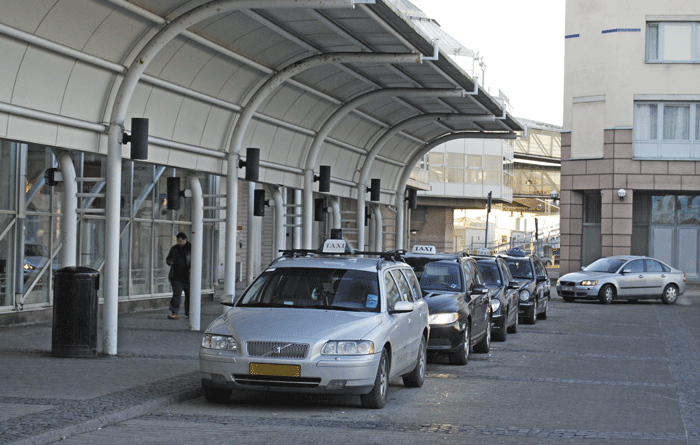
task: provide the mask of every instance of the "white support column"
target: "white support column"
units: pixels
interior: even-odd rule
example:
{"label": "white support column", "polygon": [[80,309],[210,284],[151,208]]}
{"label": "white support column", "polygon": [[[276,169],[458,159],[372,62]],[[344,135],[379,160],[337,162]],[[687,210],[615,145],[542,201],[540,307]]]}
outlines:
{"label": "white support column", "polygon": [[375,223],[375,234],[374,238],[375,240],[375,244],[372,248],[376,251],[383,251],[383,219],[381,209],[381,205],[378,204],[373,207],[374,215],[373,219]]}
{"label": "white support column", "polygon": [[63,152],[59,154],[58,159],[63,180],[62,207],[62,213],[60,223],[63,236],[63,244],[60,257],[60,267],[77,266],[77,241],[78,237],[77,230],[77,186],[75,169],[72,158],[68,152]]}
{"label": "white support column", "polygon": [[286,245],[285,218],[284,194],[285,188],[283,187],[277,187],[273,193],[274,211],[274,228],[273,251],[273,259],[278,257],[280,254],[279,250],[284,250]]}
{"label": "white support column", "polygon": [[334,196],[330,198],[330,205],[332,212],[332,229],[341,229],[341,218],[340,203],[339,198]]}
{"label": "white support column", "polygon": [[299,206],[302,201],[302,190],[296,189],[294,191],[294,203],[295,205],[293,214],[297,215],[294,219],[294,225],[293,232],[294,236],[293,243],[293,249],[300,249],[302,245],[302,232],[301,228],[302,220],[302,215],[303,209]]}
{"label": "white support column", "polygon": [[193,173],[188,176],[189,185],[192,192],[191,208],[192,218],[191,241],[190,291],[189,326],[190,330],[195,331],[200,331],[201,327],[201,305],[202,271],[203,237],[204,200],[201,185],[198,177]]}
{"label": "white support column", "polygon": [[253,214],[254,206],[254,192],[256,188],[256,183],[252,182],[248,182],[248,201],[247,224],[246,249],[246,276],[245,286],[249,285],[254,279],[256,275],[255,270],[255,258],[259,257],[261,251],[260,248],[260,244],[256,242],[257,235],[256,218]]}

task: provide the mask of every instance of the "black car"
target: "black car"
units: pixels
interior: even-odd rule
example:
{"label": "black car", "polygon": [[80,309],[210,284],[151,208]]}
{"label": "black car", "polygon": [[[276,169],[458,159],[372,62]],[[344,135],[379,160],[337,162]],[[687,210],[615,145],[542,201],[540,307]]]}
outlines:
{"label": "black car", "polygon": [[523,284],[514,280],[506,263],[502,258],[493,256],[477,256],[476,261],[487,286],[495,290],[491,297],[491,310],[493,338],[498,341],[506,341],[508,333],[517,333],[519,318],[519,290]]}
{"label": "black car", "polygon": [[538,318],[546,321],[548,314],[548,306],[550,298],[550,280],[545,267],[540,259],[534,256],[528,255],[520,249],[515,248],[507,250],[507,255],[502,257],[508,266],[514,279],[523,283],[519,293],[519,315],[523,321],[529,324],[535,324]]}
{"label": "black car", "polygon": [[413,267],[416,274],[419,278],[420,286],[429,310],[430,335],[428,345],[428,352],[432,354],[447,354],[451,364],[464,365],[468,362],[471,347],[476,353],[486,353],[490,352],[491,331],[490,290],[485,284],[474,258],[463,255],[451,254],[420,254],[404,254],[404,260]]}

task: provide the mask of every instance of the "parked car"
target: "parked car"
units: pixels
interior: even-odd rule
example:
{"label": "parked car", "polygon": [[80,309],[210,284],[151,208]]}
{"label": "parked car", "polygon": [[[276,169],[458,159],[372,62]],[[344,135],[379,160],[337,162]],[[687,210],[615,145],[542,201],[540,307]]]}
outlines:
{"label": "parked car", "polygon": [[538,318],[546,320],[548,316],[548,309],[550,297],[550,280],[545,267],[539,258],[526,254],[520,249],[511,249],[507,251],[507,255],[502,257],[508,266],[514,279],[524,283],[519,292],[519,313],[520,319],[529,324],[535,324]]}
{"label": "parked car", "polygon": [[412,269],[395,252],[384,253],[380,258],[362,258],[344,254],[348,249],[344,240],[327,240],[321,252],[305,250],[288,251],[263,271],[238,300],[227,304],[231,307],[207,328],[202,340],[199,357],[205,400],[214,403],[227,403],[234,389],[341,394],[359,394],[362,406],[369,408],[382,408],[386,402],[390,379],[401,377],[407,387],[421,387],[425,381],[426,351],[429,337],[428,308]]}
{"label": "parked car", "polygon": [[428,253],[423,250],[419,251],[414,246],[413,253],[404,255],[404,260],[416,270],[416,274],[420,276],[420,287],[429,308],[430,318],[430,337],[427,351],[432,354],[446,354],[451,364],[466,365],[472,348],[476,353],[486,353],[490,352],[491,334],[491,317],[489,289],[485,284],[475,260],[467,255]]}
{"label": "parked car", "polygon": [[646,257],[630,256],[616,256],[600,258],[578,272],[569,273],[559,278],[556,285],[557,293],[567,302],[571,302],[577,299],[597,299],[604,304],[610,304],[613,300],[620,299],[636,300],[645,299],[660,299],[667,304],[674,304],[685,291],[686,285],[686,273],[655,259]]}
{"label": "parked car", "polygon": [[506,263],[502,258],[494,256],[477,256],[476,261],[487,286],[494,290],[491,296],[491,308],[492,328],[493,338],[498,341],[506,341],[508,333],[517,333],[519,318],[519,290],[522,286],[522,284],[514,280]]}

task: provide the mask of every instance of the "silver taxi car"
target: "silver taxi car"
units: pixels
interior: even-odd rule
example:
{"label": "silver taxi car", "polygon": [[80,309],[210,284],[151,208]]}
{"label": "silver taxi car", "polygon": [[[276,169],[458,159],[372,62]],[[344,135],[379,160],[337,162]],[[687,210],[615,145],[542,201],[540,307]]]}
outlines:
{"label": "silver taxi car", "polygon": [[613,300],[620,299],[636,300],[645,299],[660,299],[667,304],[674,304],[679,296],[684,293],[686,286],[686,272],[673,268],[662,262],[652,258],[638,256],[626,255],[600,258],[578,272],[566,274],[559,278],[556,285],[558,295],[562,297],[566,302],[571,302],[577,299],[597,299],[604,304],[610,304]]}
{"label": "silver taxi car", "polygon": [[227,403],[234,389],[337,394],[359,394],[362,407],[381,408],[387,403],[388,381],[401,376],[407,387],[421,387],[425,378],[427,347],[429,335],[428,308],[422,297],[418,282],[411,268],[396,253],[386,252],[377,258],[361,258],[341,254],[348,249],[344,240],[328,240],[321,251],[289,251],[272,263],[231,307],[208,327],[202,340],[199,357],[202,382],[206,400],[213,403]]}

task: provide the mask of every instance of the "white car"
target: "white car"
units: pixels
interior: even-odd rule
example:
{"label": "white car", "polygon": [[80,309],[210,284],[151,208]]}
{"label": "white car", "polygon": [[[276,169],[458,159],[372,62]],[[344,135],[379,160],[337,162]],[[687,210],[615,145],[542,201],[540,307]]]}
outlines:
{"label": "white car", "polygon": [[[343,240],[342,247],[331,254],[308,251],[290,251],[272,263],[231,307],[208,327],[203,338],[199,356],[203,387],[207,401],[214,403],[227,403],[234,389],[342,394],[359,394],[363,407],[382,408],[387,401],[388,381],[400,376],[407,387],[421,387],[425,379],[426,351],[429,336],[428,309],[413,271],[396,253],[385,253],[378,258],[361,258],[338,253],[346,250]],[[338,245],[338,240],[332,240],[331,245]]]}

